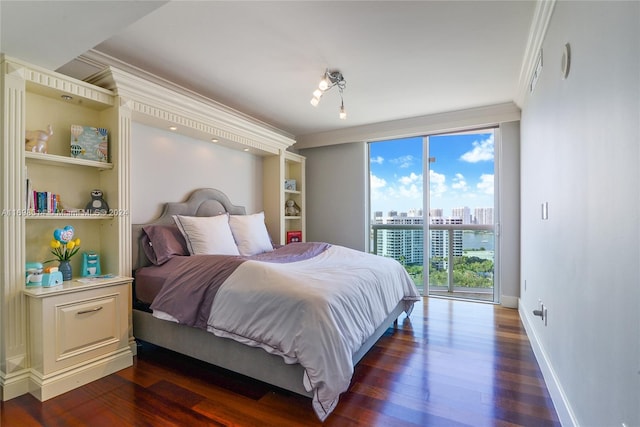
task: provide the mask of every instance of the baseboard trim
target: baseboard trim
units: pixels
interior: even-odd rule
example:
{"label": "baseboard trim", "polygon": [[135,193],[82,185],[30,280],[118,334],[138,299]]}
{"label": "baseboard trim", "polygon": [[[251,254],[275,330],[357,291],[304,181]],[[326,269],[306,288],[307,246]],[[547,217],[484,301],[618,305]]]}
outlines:
{"label": "baseboard trim", "polygon": [[91,382],[130,366],[133,364],[133,356],[128,346],[112,354],[107,357],[103,357],[70,370],[59,372],[43,377],[37,371],[32,371],[29,380],[29,388],[28,392],[41,401],[44,401]]}
{"label": "baseboard trim", "polygon": [[579,425],[564,391],[541,343],[530,321],[531,320],[524,309],[521,301],[518,305],[519,315],[525,329],[548,390],[562,426],[567,427],[578,427]]}
{"label": "baseboard trim", "polygon": [[6,401],[22,395],[28,393],[29,389],[29,370],[24,370],[17,373],[8,375],[4,377],[0,377],[0,395],[2,401]]}
{"label": "baseboard trim", "polygon": [[519,298],[517,297],[511,296],[501,295],[500,303],[503,307],[517,309],[519,306]]}

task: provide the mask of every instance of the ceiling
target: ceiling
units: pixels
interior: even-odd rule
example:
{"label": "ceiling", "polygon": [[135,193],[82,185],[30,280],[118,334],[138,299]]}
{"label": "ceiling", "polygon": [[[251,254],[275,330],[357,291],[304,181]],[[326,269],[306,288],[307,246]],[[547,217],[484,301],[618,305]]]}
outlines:
{"label": "ceiling", "polygon": [[[82,79],[96,71],[95,64],[76,59],[87,51],[106,55],[178,84],[269,124],[294,137],[399,119],[416,117],[514,101],[521,84],[521,71],[536,6],[536,1],[187,1],[2,1],[0,5],[0,49],[5,54]],[[339,120],[340,94],[335,88],[325,94],[317,108],[310,105],[312,94],[326,68],[341,71],[345,78],[344,103],[348,116],[346,120]]]}

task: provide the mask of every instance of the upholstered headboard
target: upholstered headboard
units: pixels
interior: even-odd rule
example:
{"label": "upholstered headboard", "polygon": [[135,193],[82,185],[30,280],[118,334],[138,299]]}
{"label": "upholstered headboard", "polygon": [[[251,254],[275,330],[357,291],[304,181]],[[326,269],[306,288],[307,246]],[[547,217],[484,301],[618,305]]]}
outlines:
{"label": "upholstered headboard", "polygon": [[234,215],[246,215],[245,207],[233,205],[228,197],[222,192],[216,189],[205,188],[193,191],[184,202],[169,202],[165,204],[162,214],[156,219],[148,223],[132,225],[132,265],[134,269],[151,264],[147,258],[141,244],[141,238],[143,234],[142,228],[147,225],[174,224],[173,215],[196,216],[214,216],[226,213]]}

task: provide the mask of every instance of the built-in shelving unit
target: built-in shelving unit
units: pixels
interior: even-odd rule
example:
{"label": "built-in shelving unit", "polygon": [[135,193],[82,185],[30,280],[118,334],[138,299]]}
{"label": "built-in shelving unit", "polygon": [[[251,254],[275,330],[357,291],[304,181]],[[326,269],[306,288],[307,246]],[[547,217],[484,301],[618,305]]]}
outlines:
{"label": "built-in shelving unit", "polygon": [[[273,241],[278,244],[287,244],[287,232],[296,231],[301,232],[303,242],[306,238],[306,223],[305,186],[305,157],[288,151],[284,151],[278,156],[267,157],[263,160],[264,206],[266,222]],[[300,215],[286,215],[286,204],[287,200],[293,200],[300,211]],[[295,180],[295,190],[286,188],[285,182]]]}
{"label": "built-in shelving unit", "polygon": [[[128,216],[128,134],[121,131],[127,119],[121,113],[119,99],[113,92],[18,60],[1,56],[0,91],[4,108],[1,125],[3,138],[1,183],[3,192],[1,238],[4,243],[0,268],[2,276],[2,294],[0,311],[3,312],[1,366],[8,367],[1,382],[3,400],[28,392],[43,400],[132,364],[130,329],[130,220]],[[94,251],[100,254],[102,272],[117,275],[118,281],[75,287],[68,282],[42,292],[25,288],[25,262],[45,262],[53,257],[49,246],[54,230],[68,225],[74,226],[76,237],[81,239],[80,251],[71,260],[75,281],[81,273],[82,251]],[[72,124],[108,129],[109,163],[71,157],[71,128]],[[29,204],[30,191],[49,192],[60,196],[60,203],[67,212],[39,212]],[[106,302],[109,307],[81,315],[82,321],[71,324],[60,321],[60,314],[69,315],[65,308],[94,299]],[[45,153],[25,151],[25,131],[42,129],[53,128]],[[111,211],[106,214],[85,214],[81,212],[91,200],[91,191],[101,189]],[[84,340],[91,351],[74,351],[72,356],[53,355],[60,343],[69,343],[75,339]],[[95,326],[105,321],[103,333],[114,335],[106,346],[94,345]],[[52,347],[41,344],[44,339],[51,340]],[[55,360],[53,364],[43,364],[45,360]]]}

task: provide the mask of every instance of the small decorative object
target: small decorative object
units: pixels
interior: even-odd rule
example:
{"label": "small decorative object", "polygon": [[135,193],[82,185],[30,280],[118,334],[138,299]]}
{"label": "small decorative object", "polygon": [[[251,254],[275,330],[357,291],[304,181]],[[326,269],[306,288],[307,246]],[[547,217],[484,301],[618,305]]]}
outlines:
{"label": "small decorative object", "polygon": [[59,271],[62,275],[63,281],[70,281],[72,278],[72,267],[70,263],[70,261],[60,261],[58,266],[59,270]]}
{"label": "small decorative object", "polygon": [[64,281],[62,273],[58,267],[48,267],[44,269],[44,273],[42,276],[42,287],[51,287],[59,285]]}
{"label": "small decorative object", "polygon": [[69,225],[61,229],[55,229],[53,233],[53,238],[50,243],[51,251],[55,258],[44,262],[47,263],[55,260],[59,260],[59,270],[62,274],[64,282],[72,279],[72,268],[70,262],[71,257],[77,253],[81,243],[79,238],[74,239],[74,228]]}
{"label": "small decorative object", "polygon": [[297,187],[295,179],[285,179],[285,190],[288,191],[296,191],[296,187]]}
{"label": "small decorative object", "polygon": [[108,131],[104,128],[98,128],[87,126],[71,125],[71,139],[70,152],[72,157],[103,162],[108,162]]}
{"label": "small decorative object", "polygon": [[27,262],[25,268],[25,282],[27,287],[34,287],[41,286],[42,282],[43,264],[38,262]]}
{"label": "small decorative object", "polygon": [[91,190],[91,201],[86,205],[85,210],[92,213],[98,213],[105,214],[109,212],[109,207],[107,203],[104,199],[102,190],[98,189]]}
{"label": "small decorative object", "polygon": [[301,212],[300,208],[294,200],[290,199],[286,201],[285,206],[285,216],[299,216]]}
{"label": "small decorative object", "polygon": [[27,151],[43,153],[47,153],[47,147],[49,138],[53,135],[53,130],[51,125],[48,125],[46,131],[42,130],[28,131],[28,129],[25,133],[25,147]]}
{"label": "small decorative object", "polygon": [[286,243],[288,244],[292,243],[301,242],[302,240],[302,232],[300,231],[288,231],[286,234]]}
{"label": "small decorative object", "polygon": [[100,258],[96,252],[91,251],[89,252],[83,252],[82,271],[80,276],[87,277],[97,276],[101,275]]}

